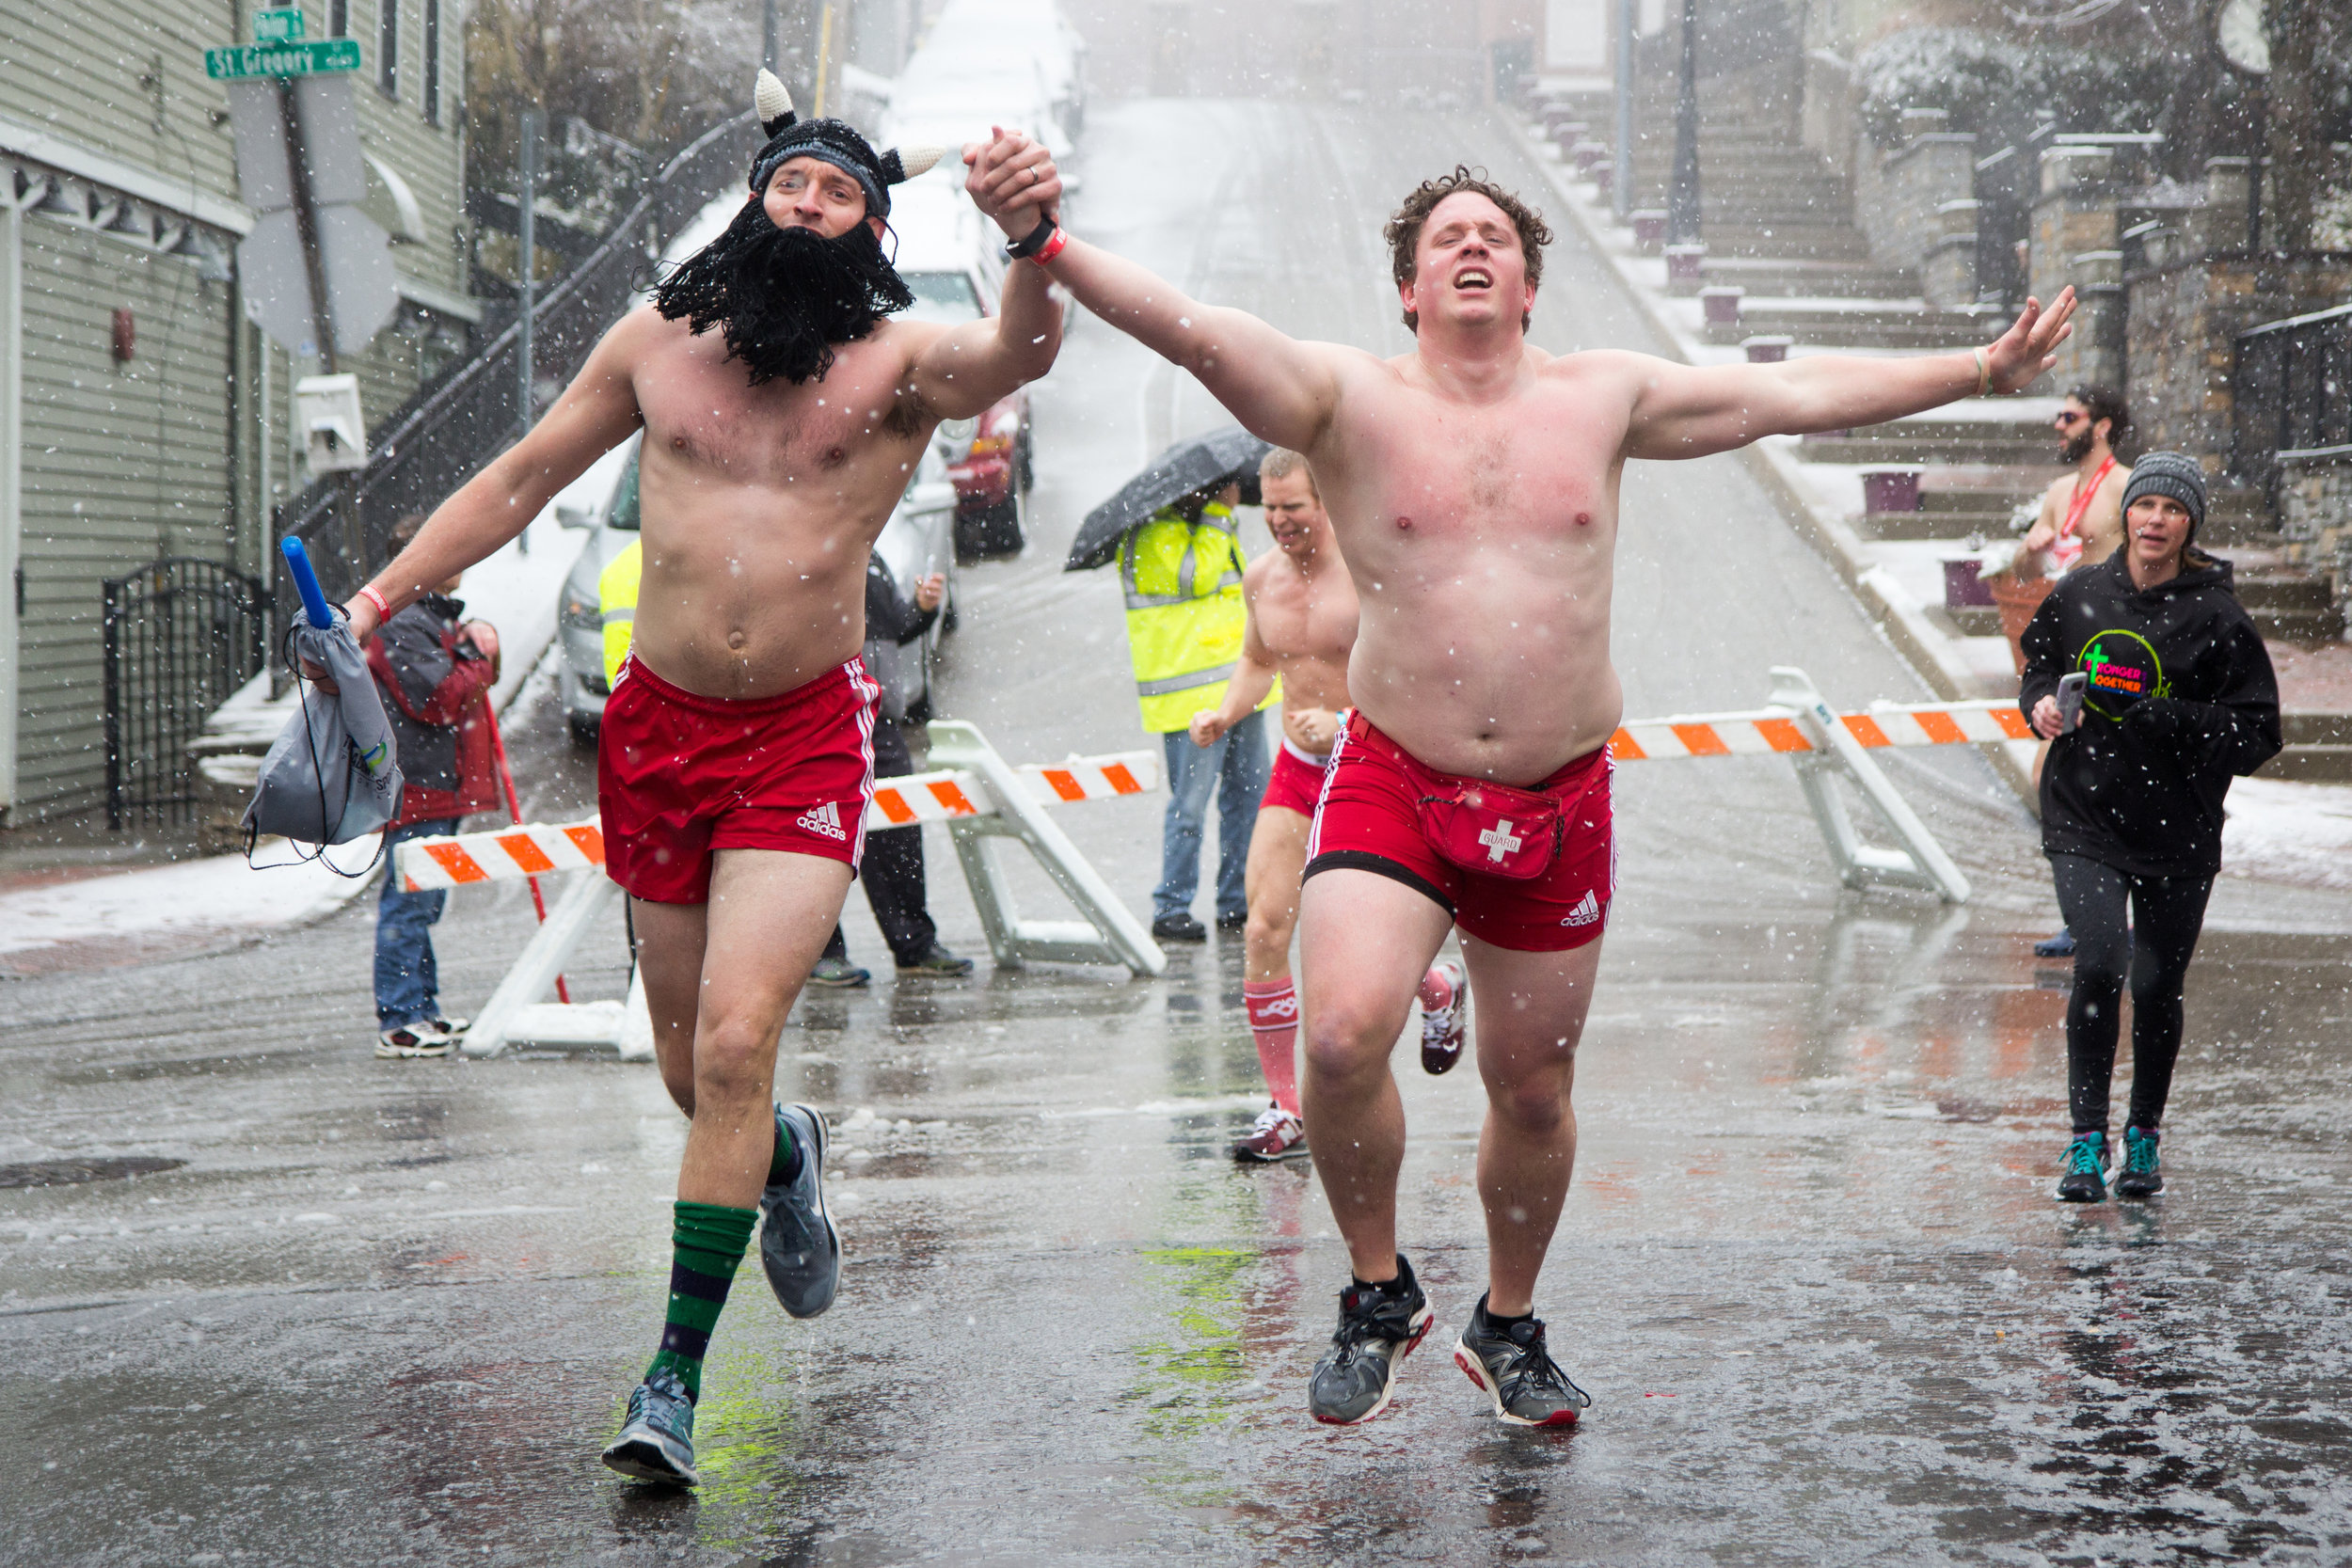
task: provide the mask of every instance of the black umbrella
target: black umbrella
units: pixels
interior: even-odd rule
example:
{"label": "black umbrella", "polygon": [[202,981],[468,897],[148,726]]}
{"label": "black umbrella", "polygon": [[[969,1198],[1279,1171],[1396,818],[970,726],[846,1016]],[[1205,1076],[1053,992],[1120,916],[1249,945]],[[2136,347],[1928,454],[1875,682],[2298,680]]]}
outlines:
{"label": "black umbrella", "polygon": [[1089,514],[1066,559],[1065,571],[1089,570],[1104,565],[1116,557],[1123,536],[1172,503],[1196,491],[1240,480],[1246,503],[1257,504],[1257,470],[1262,458],[1272,449],[1269,443],[1234,425],[1181,441],[1163,451],[1107,500]]}

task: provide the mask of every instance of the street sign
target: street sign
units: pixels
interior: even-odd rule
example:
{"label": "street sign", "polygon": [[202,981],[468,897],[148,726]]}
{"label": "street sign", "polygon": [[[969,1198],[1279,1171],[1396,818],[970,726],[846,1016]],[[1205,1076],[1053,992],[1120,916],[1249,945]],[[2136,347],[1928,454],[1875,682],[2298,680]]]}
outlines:
{"label": "street sign", "polygon": [[299,8],[261,9],[253,13],[253,36],[257,44],[281,43],[302,40],[306,32],[304,17]]}
{"label": "street sign", "polygon": [[261,43],[206,50],[205,67],[209,78],[229,81],[273,77],[289,77],[357,71],[361,68],[360,45],[356,39],[333,39],[318,40]]}

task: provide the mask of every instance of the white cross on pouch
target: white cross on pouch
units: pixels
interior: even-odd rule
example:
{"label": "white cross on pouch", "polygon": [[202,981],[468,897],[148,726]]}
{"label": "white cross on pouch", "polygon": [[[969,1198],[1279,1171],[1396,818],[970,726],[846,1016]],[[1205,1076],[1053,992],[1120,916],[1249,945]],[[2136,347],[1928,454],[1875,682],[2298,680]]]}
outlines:
{"label": "white cross on pouch", "polygon": [[1500,863],[1507,852],[1516,851],[1524,841],[1510,832],[1513,823],[1508,819],[1501,819],[1494,829],[1483,832],[1478,835],[1479,842],[1488,847],[1490,862]]}

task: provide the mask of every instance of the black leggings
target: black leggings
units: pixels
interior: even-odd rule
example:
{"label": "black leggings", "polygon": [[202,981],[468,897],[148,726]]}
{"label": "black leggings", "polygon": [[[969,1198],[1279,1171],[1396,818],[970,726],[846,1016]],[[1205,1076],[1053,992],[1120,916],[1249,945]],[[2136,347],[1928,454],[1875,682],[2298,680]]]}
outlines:
{"label": "black leggings", "polygon": [[[926,870],[920,826],[868,832],[859,877],[879,927],[899,965],[914,964],[930,952],[936,940],[936,929],[927,911]],[[914,771],[908,747],[897,724],[879,716],[872,732],[877,779],[907,776]],[[837,924],[824,956],[847,961],[846,938]]]}
{"label": "black leggings", "polygon": [[2073,1125],[2076,1133],[2107,1131],[2111,1082],[2119,1037],[2120,1003],[2127,974],[2133,999],[2134,1072],[2127,1125],[2154,1131],[2161,1123],[2182,1036],[2184,980],[2198,940],[2212,882],[2211,877],[2140,878],[2075,854],[2052,854],[2051,861],[2060,910],[2076,944],[2073,987],[2066,1019]]}

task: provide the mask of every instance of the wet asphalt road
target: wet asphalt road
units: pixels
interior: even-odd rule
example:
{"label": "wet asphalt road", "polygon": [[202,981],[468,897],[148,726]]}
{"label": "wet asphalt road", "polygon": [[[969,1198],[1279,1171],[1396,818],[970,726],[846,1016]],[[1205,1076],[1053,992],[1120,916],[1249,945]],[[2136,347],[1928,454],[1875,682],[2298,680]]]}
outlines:
{"label": "wet asphalt road", "polygon": [[[2225,879],[2195,972],[2160,1203],[2065,1209],[2049,1199],[2064,1121],[2063,971],[2035,963],[2024,941],[2056,923],[2027,818],[1975,756],[1954,752],[1889,766],[1980,890],[1962,911],[1907,894],[1839,895],[1789,770],[1769,760],[1632,765],[1618,777],[1624,878],[1580,1077],[1582,1161],[1539,1299],[1560,1357],[1597,1402],[1573,1434],[1502,1430],[1444,1352],[1484,1282],[1471,1157],[1482,1104],[1472,1073],[1431,1081],[1400,1057],[1411,1126],[1401,1228],[1441,1317],[1389,1414],[1359,1431],[1313,1426],[1302,1392],[1345,1270],[1311,1164],[1239,1172],[1222,1152],[1257,1103],[1235,942],[1177,951],[1163,980],[1052,966],[804,999],[780,1045],[779,1088],[833,1115],[850,1270],[830,1315],[791,1323],[748,1270],[717,1333],[699,1434],[707,1485],[692,1497],[625,1486],[594,1462],[658,1336],[680,1123],[647,1068],[557,1058],[392,1065],[368,1056],[370,900],[313,927],[216,956],[0,985],[0,1162],[146,1155],[185,1164],[140,1178],[0,1192],[0,1561],[34,1563],[886,1563],[922,1560],[1693,1563],[2337,1561],[2352,1558],[2346,1265],[2346,910],[2341,897]],[[1538,189],[1497,127],[1480,119],[1153,103],[1106,109],[1090,134],[1084,224],[1099,239],[1292,328],[1395,351],[1376,224],[1409,182],[1461,157]],[[1089,321],[1039,394],[1041,485],[1030,553],[968,572],[942,702],[1018,761],[1136,745],[1113,582],[1056,571],[1075,520],[1153,446],[1217,418],[1200,392]],[[1617,586],[1616,653],[1635,715],[1752,705],[1772,663],[1803,663],[1836,702],[1918,695],[1916,682],[1730,458],[1633,474]],[[530,930],[522,890],[459,895],[439,938],[446,997],[477,1007]],[[1536,319],[1546,347],[1646,343],[1606,275],[1564,234]],[[1140,911],[1157,864],[1157,800],[1070,808],[1060,820]],[[584,808],[594,776],[545,700],[509,721],[534,815]],[[931,843],[936,911],[952,946],[983,948],[943,837]],[[617,995],[625,978],[617,920],[571,971],[582,995]],[[852,953],[887,958],[853,893]]]}

